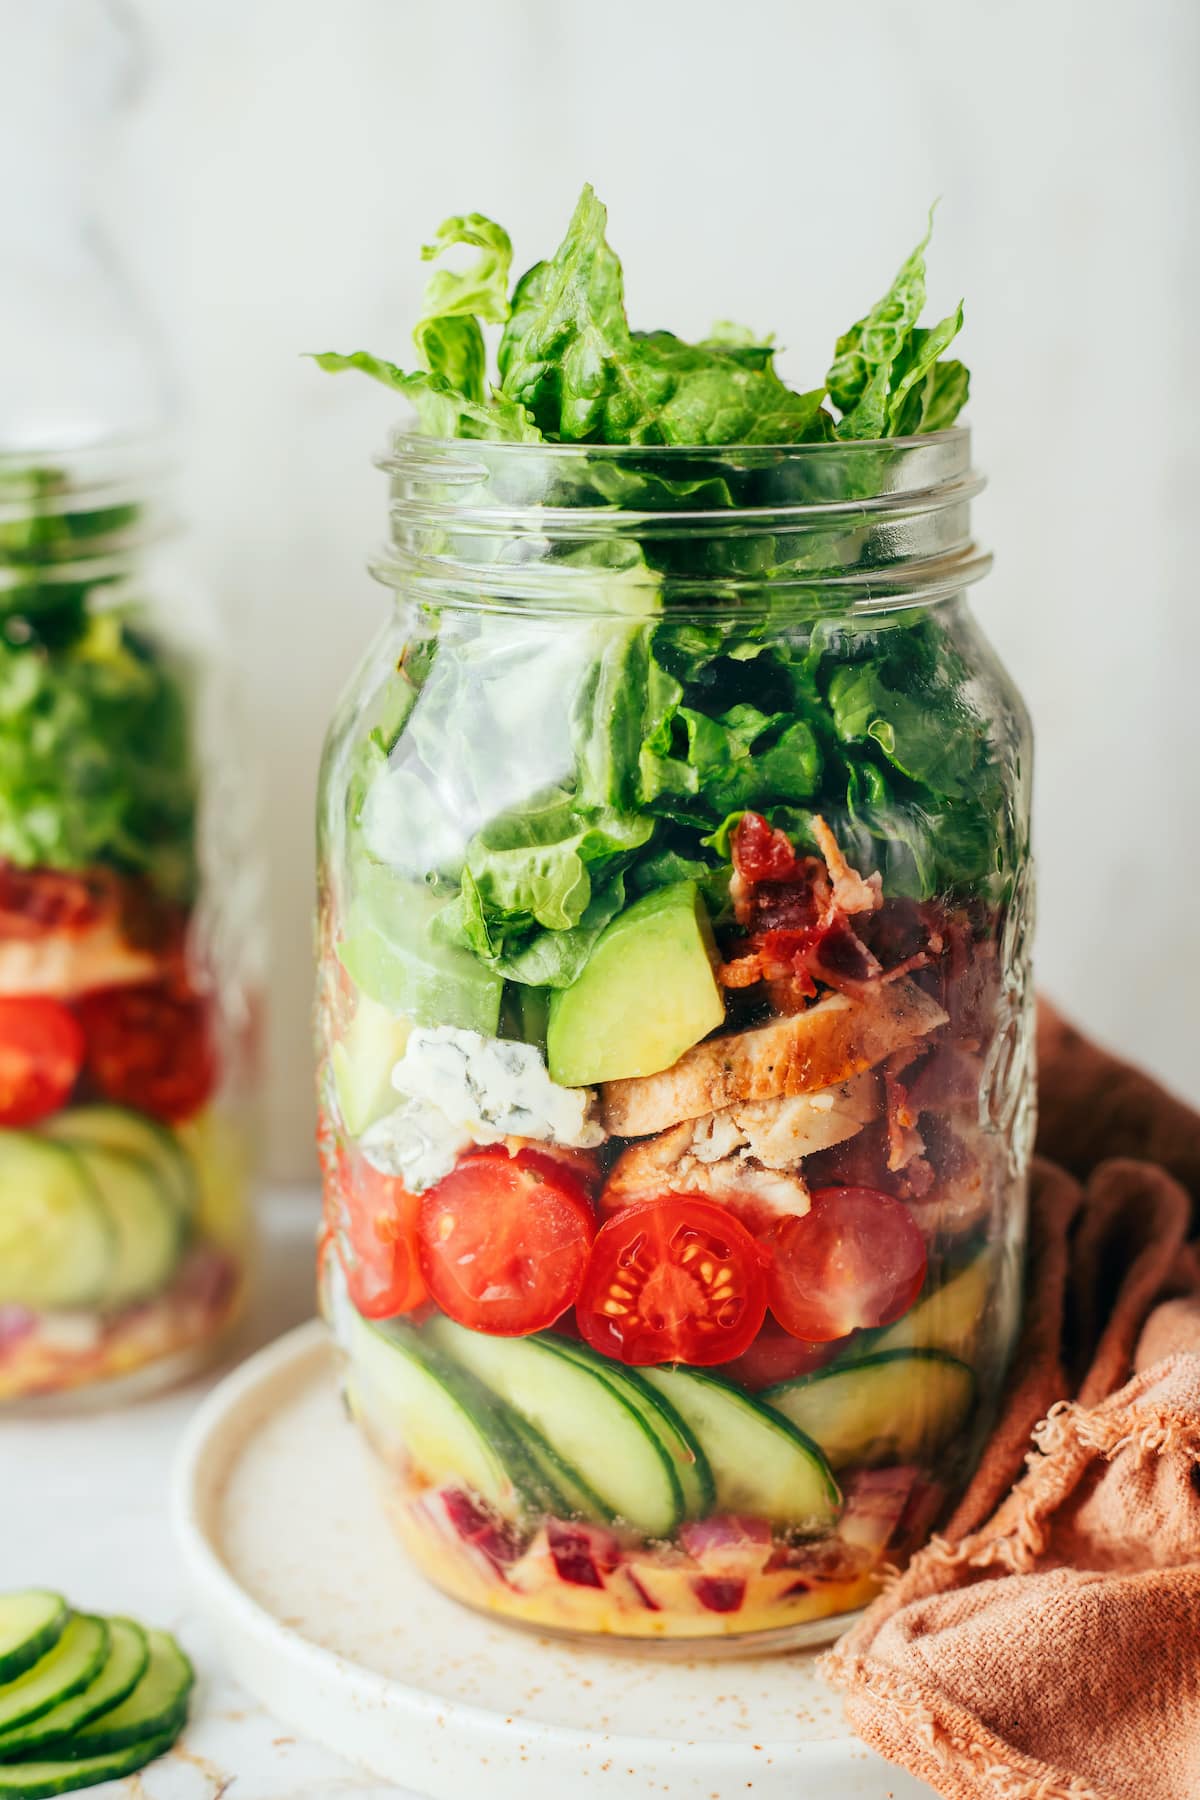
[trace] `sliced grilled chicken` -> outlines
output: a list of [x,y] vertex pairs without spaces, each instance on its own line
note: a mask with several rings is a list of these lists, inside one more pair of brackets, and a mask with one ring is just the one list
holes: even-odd
[[809,1190],[800,1175],[762,1166],[736,1154],[706,1161],[693,1152],[693,1123],[686,1121],[623,1152],[611,1171],[600,1198],[601,1209],[607,1216],[637,1202],[656,1199],[667,1193],[697,1194],[727,1206],[752,1232],[764,1232],[781,1217],[807,1213],[810,1203]]
[[946,1022],[946,1012],[912,980],[902,979],[872,983],[855,999],[836,992],[806,1010],[742,1032],[710,1038],[693,1047],[670,1068],[658,1074],[608,1082],[601,1088],[603,1121],[611,1135],[645,1137],[677,1123],[726,1110],[739,1102],[769,1100],[781,1095],[809,1094],[845,1083]]

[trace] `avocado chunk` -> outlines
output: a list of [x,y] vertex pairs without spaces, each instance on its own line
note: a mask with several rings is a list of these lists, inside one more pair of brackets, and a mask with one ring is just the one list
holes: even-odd
[[339,1112],[346,1129],[354,1138],[398,1104],[398,1096],[391,1082],[392,1070],[403,1055],[411,1027],[411,1020],[394,1014],[364,993],[360,993],[354,1014],[343,1038],[333,1045],[330,1059]]
[[547,1035],[548,1068],[553,1080],[567,1086],[593,1085],[610,1080],[653,1074],[670,1067],[687,1049],[724,1023],[724,1001],[714,974],[715,951],[709,920],[696,883],[681,882],[658,889],[629,906],[603,931],[576,982],[552,994]]
[[337,955],[358,988],[390,1012],[406,1014],[413,1023],[430,1026],[445,1025],[496,1035],[504,981],[464,949],[434,938],[432,926],[446,902],[423,885],[401,878],[379,866],[361,872]]

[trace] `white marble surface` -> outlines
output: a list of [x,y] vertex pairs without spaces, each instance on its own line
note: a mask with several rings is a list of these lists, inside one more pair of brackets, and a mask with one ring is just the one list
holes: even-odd
[[[222,1372],[120,1411],[0,1421],[0,1589],[37,1584],[63,1590],[77,1606],[129,1614],[176,1631],[197,1666],[198,1683],[190,1726],[172,1754],[130,1780],[87,1791],[99,1797],[154,1800],[341,1800],[405,1800],[407,1791],[381,1783],[317,1746],[296,1738],[221,1674],[203,1620],[187,1594],[168,1524],[167,1495],[172,1453],[200,1397]],[[274,1191],[264,1203],[264,1255],[272,1280],[223,1367],[304,1318],[311,1310],[313,1229],[317,1206],[310,1190]]]

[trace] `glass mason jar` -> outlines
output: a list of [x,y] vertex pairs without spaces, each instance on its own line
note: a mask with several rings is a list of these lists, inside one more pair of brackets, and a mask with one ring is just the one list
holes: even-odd
[[372,566],[396,602],[333,723],[322,776],[318,1024],[324,1211],[322,1290],[354,1414],[377,1453],[391,1517],[422,1571],[458,1600],[539,1630],[651,1640],[791,1644],[828,1636],[944,1518],[972,1473],[993,1418],[1018,1324],[1031,1124],[1029,726],[1019,699],[969,613],[964,591],[989,565],[971,541],[969,434],[958,429],[906,441],[696,450],[391,441],[391,541]]
[[253,879],[244,853],[242,788],[210,756],[225,747],[223,703],[207,679],[202,617],[189,593],[186,611],[158,550],[165,531],[158,453],[126,442],[56,456],[0,456],[0,1405],[87,1391],[104,1399],[178,1376],[206,1354],[235,1316],[243,1290],[247,1248],[245,1117],[253,992]]

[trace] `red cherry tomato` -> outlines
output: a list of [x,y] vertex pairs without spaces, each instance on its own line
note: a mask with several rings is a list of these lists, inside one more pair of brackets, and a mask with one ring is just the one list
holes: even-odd
[[763,1239],[773,1258],[769,1279],[770,1307],[777,1320],[795,1336],[819,1343],[843,1337],[855,1329],[889,1325],[909,1309],[923,1285],[928,1260],[924,1237],[905,1204],[889,1195],[869,1187],[833,1187],[814,1191],[809,1213],[783,1221]]
[[199,1110],[210,1096],[216,1080],[216,1059],[209,1029],[207,1001],[178,983],[159,983],[103,989],[83,996],[76,1006],[87,1042],[87,1068],[91,1079],[107,1100],[149,1113],[168,1122],[181,1122]]
[[676,1362],[703,1366],[727,1361],[745,1351],[763,1323],[766,1305],[766,1259],[748,1230],[721,1204],[696,1197],[672,1194],[622,1209],[598,1233],[575,1313],[583,1336],[592,1347],[629,1365]]
[[0,998],[0,1126],[27,1126],[57,1111],[69,1097],[82,1069],[85,1052],[84,1034],[76,1018],[63,1004],[48,998]]
[[844,1350],[846,1339],[817,1344],[793,1335],[768,1314],[758,1335],[740,1357],[716,1370],[721,1377],[754,1392],[811,1372],[825,1365]]
[[546,1141],[509,1136],[503,1140],[504,1148],[514,1157],[521,1153],[532,1154],[561,1166],[570,1172],[593,1200],[603,1180],[603,1169],[596,1151],[552,1144]]
[[501,1145],[466,1153],[450,1174],[422,1197],[419,1234],[421,1268],[432,1298],[451,1318],[472,1329],[503,1336],[527,1335],[551,1324],[576,1300],[596,1226],[587,1193],[573,1168],[551,1156],[525,1149],[513,1156]]
[[421,1200],[407,1191],[399,1179],[376,1170],[364,1157],[351,1157],[343,1152],[337,1156],[334,1233],[352,1302],[363,1317],[381,1319],[410,1313],[428,1298],[420,1267],[417,1234]]

